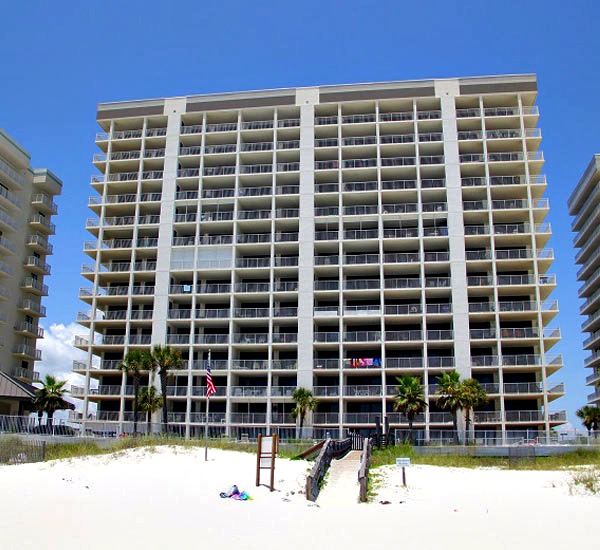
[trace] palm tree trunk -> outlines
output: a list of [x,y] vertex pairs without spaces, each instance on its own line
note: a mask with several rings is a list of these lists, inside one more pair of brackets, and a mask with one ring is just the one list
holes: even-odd
[[410,416],[408,416],[409,436],[409,442],[412,446],[414,442],[413,437],[413,425],[414,417]]
[[454,433],[454,440],[457,445],[460,443],[458,432],[458,430],[457,411],[450,411],[452,416],[453,425]]
[[152,414],[150,410],[148,410],[147,413],[147,435],[150,435],[151,427],[151,416]]
[[470,425],[471,421],[470,410],[466,408],[465,419],[465,423],[466,433],[465,440],[466,444],[469,444],[470,440]]
[[161,389],[163,396],[163,407],[162,411],[163,427],[164,433],[167,433],[168,429],[168,422],[167,399],[167,375],[166,371],[160,373]]
[[41,426],[41,424],[43,416],[44,411],[43,410],[39,410],[38,413],[38,425]]
[[137,430],[139,407],[139,391],[140,383],[139,376],[133,376],[134,396],[134,413],[133,432],[134,438],[137,434]]

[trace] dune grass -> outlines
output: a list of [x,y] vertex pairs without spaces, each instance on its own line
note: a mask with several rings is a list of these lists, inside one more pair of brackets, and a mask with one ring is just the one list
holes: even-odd
[[[195,448],[204,448],[205,440],[197,439],[186,440],[178,437],[158,436],[126,437],[113,440],[87,441],[68,443],[46,444],[46,460],[51,460],[108,454],[134,448],[165,446],[177,446]],[[209,439],[208,443],[209,449],[218,449],[252,453],[256,453],[256,443],[245,442],[223,439]],[[293,458],[311,443],[301,442],[290,442],[280,445],[278,456],[282,458]]]
[[[397,457],[411,457],[411,463],[450,467],[476,468],[483,467],[491,467],[508,469],[510,465],[508,457],[479,457],[456,455],[417,455],[409,444],[403,444],[392,447],[388,447],[374,450],[371,462],[372,468],[395,463]],[[526,459],[513,463],[512,469],[543,470],[558,470],[585,465],[600,466],[600,449],[592,449],[588,450],[578,450],[562,455],[547,457],[536,457],[535,460]]]

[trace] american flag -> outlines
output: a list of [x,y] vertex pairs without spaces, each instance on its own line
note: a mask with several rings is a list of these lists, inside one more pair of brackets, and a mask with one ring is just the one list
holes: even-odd
[[211,372],[210,363],[210,357],[207,362],[206,369],[206,385],[207,387],[206,392],[206,396],[207,398],[214,394],[216,394],[217,391],[213,381]]

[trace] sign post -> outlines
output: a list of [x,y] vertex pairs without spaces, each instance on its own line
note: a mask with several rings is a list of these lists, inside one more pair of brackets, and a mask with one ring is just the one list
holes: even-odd
[[270,485],[268,485],[271,491],[274,491],[274,481],[275,461],[277,450],[278,439],[276,434],[265,436],[258,434],[257,458],[256,479],[256,486],[260,486],[260,474],[261,470],[270,470]]
[[402,476],[403,486],[406,487],[406,475],[405,468],[411,466],[411,462],[410,458],[396,458],[396,465],[398,468],[402,467]]

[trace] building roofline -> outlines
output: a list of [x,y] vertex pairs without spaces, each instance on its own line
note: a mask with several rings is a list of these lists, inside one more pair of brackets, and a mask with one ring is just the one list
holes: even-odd
[[593,177],[596,173],[600,172],[600,153],[595,153],[592,158],[568,200],[569,213],[574,216],[579,210],[582,200],[589,190],[590,184],[592,183]]
[[166,99],[186,99],[188,103],[192,102],[217,101],[246,99],[260,97],[277,97],[295,95],[297,90],[310,89],[316,88],[325,93],[338,92],[342,93],[360,90],[371,90],[395,88],[401,89],[406,88],[418,88],[432,86],[439,81],[458,81],[459,85],[492,85],[522,83],[534,84],[536,90],[530,89],[524,91],[537,91],[537,76],[533,73],[516,74],[432,79],[422,79],[398,81],[385,81],[369,83],[359,83],[313,86],[278,88],[273,88],[258,90],[196,94],[138,100],[129,100],[110,102],[103,102],[98,104],[98,115],[105,111],[153,107],[155,111],[161,109]]

